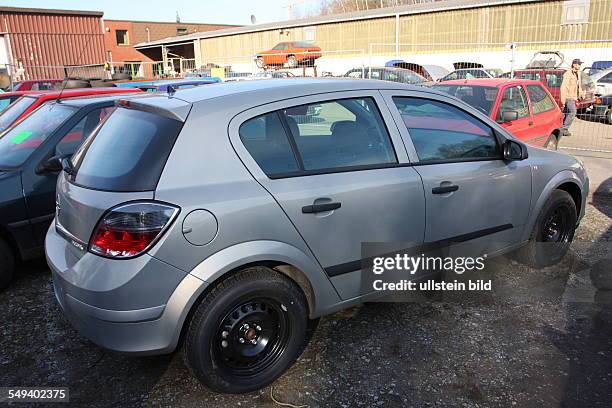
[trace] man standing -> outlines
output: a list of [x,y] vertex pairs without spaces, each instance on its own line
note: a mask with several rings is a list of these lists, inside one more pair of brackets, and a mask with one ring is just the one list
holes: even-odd
[[564,109],[565,114],[562,129],[563,135],[570,136],[569,128],[576,114],[577,110],[576,102],[583,98],[583,92],[581,84],[580,72],[580,68],[583,62],[579,59],[574,59],[572,62],[571,68],[564,73],[560,91],[560,99]]

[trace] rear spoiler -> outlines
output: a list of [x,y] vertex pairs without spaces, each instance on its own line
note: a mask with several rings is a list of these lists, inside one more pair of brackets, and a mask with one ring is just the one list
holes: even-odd
[[154,97],[152,98],[144,98],[140,99],[134,98],[124,99],[122,98],[115,101],[115,106],[148,112],[182,122],[185,122],[192,106],[192,104],[180,99],[163,97],[163,101],[160,97]]

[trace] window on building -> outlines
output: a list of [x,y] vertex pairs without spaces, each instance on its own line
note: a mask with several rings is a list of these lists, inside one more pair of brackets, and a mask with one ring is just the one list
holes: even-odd
[[177,35],[186,35],[188,33],[188,29],[184,27],[177,27],[176,31]]
[[128,31],[126,30],[116,30],[116,39],[117,45],[129,45]]
[[589,13],[590,0],[568,0],[563,2],[562,19],[561,24],[569,25],[570,24],[581,24],[588,23]]

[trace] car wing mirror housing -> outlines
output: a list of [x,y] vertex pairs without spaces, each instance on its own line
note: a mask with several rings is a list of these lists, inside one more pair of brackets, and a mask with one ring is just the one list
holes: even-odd
[[516,111],[502,111],[501,114],[501,118],[499,122],[501,123],[505,123],[514,121],[518,119],[518,112]]
[[528,152],[527,147],[523,144],[511,139],[506,139],[502,146],[502,151],[504,160],[511,161],[524,160],[528,158]]
[[66,158],[66,156],[59,155],[55,155],[50,157],[43,161],[38,165],[35,172],[39,174],[44,173],[59,173],[63,168],[62,164],[62,160]]

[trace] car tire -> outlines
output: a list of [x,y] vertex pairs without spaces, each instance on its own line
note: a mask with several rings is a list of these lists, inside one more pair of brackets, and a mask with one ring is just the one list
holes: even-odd
[[292,365],[302,352],[307,343],[309,329],[307,301],[302,291],[294,282],[283,275],[267,267],[257,266],[246,268],[218,283],[208,292],[197,306],[187,329],[183,351],[186,364],[194,376],[210,389],[224,393],[244,393],[262,388],[274,381]]
[[287,66],[290,68],[294,68],[298,66],[298,62],[297,58],[293,55],[289,55],[287,58]]
[[549,137],[545,146],[546,149],[553,150],[558,150],[558,144],[559,140],[555,134],[551,134]]
[[263,58],[264,57],[259,56],[257,58],[256,56],[255,62],[257,67],[262,69],[266,67],[266,64]]
[[527,265],[537,268],[541,268],[558,263],[566,254],[573,239],[578,216],[575,202],[568,192],[561,190],[554,190],[544,205],[539,214],[529,240],[527,244],[517,251],[517,259]]
[[8,286],[12,280],[14,274],[15,266],[15,258],[13,253],[11,249],[7,243],[0,237],[0,291],[4,290]]

